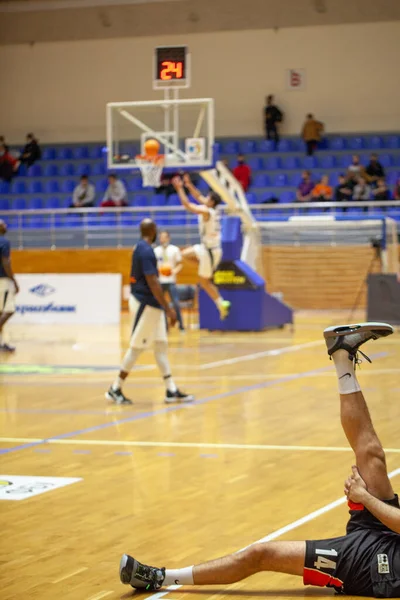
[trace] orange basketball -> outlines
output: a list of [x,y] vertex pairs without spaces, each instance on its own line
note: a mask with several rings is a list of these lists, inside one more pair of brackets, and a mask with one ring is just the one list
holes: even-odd
[[144,144],[144,148],[146,156],[156,156],[159,152],[160,146],[159,142],[155,139],[147,139]]
[[172,270],[170,265],[168,264],[164,264],[166,265],[160,265],[159,270],[160,275],[169,276],[172,274]]

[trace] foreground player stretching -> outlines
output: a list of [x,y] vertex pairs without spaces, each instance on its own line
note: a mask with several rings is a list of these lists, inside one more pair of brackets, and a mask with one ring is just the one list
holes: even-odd
[[164,401],[168,403],[181,402],[190,402],[194,400],[194,396],[180,392],[172,378],[167,352],[168,351],[166,317],[169,318],[172,326],[176,321],[176,314],[165,299],[158,277],[157,260],[152,245],[157,239],[157,226],[151,219],[144,219],[140,225],[141,239],[133,249],[131,269],[131,295],[129,301],[129,307],[133,317],[133,327],[129,348],[125,354],[119,374],[105,395],[106,399],[110,400],[118,404],[132,404],[132,401],[125,396],[122,390],[125,380],[145,348],[153,346],[155,359],[166,386],[166,391]]
[[386,469],[385,455],[371,421],[370,415],[354,371],[359,347],[369,340],[393,334],[392,326],[381,323],[365,323],[357,325],[333,327],[325,330],[324,334],[329,354],[333,359],[337,373],[339,385],[342,425],[348,440],[355,453],[357,466],[352,467],[352,474],[345,483],[345,492],[349,500],[350,516],[346,536],[316,541],[306,541],[257,543],[237,553],[202,564],[181,569],[154,568],[140,563],[128,555],[123,555],[120,565],[120,581],[133,587],[154,590],[173,584],[193,585],[231,584],[262,571],[273,571],[302,576],[305,584],[332,587],[338,592],[353,595],[384,597],[400,597],[400,514],[398,496],[394,494]]
[[[221,231],[220,217],[217,207],[222,202],[220,196],[212,191],[206,198],[191,182],[190,176],[186,173],[183,180],[179,177],[174,177],[172,183],[183,205],[187,211],[198,215],[201,243],[188,248],[182,252],[182,256],[198,263],[199,284],[214,302],[220,314],[221,321],[228,316],[230,308],[230,302],[223,299],[213,281],[213,275],[222,258]],[[185,192],[184,185],[197,202],[197,204],[190,202]]]

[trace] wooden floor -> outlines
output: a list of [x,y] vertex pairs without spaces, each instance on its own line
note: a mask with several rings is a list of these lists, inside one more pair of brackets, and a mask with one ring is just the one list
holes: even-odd
[[[298,314],[294,331],[287,329],[257,334],[226,334],[191,331],[184,335],[172,331],[170,342],[170,356],[176,380],[183,389],[195,393],[198,401],[192,406],[164,406],[162,385],[150,353],[144,354],[137,372],[131,376],[125,392],[134,399],[134,407],[108,407],[103,394],[113,379],[129,335],[129,321],[125,315],[121,327],[87,327],[73,328],[32,326],[25,328],[10,324],[9,332],[19,351],[0,364],[1,430],[1,481],[6,476],[74,477],[82,481],[20,501],[0,501],[2,536],[0,561],[1,599],[80,600],[117,599],[131,597],[131,590],[118,582],[119,557],[125,550],[149,564],[172,567],[185,566],[230,552],[277,532],[276,539],[321,538],[343,534],[346,520],[346,505],[330,506],[342,496],[342,483],[353,460],[339,424],[336,380],[321,337],[321,330],[346,316],[321,313]],[[371,343],[367,350],[374,364],[363,364],[359,376],[388,456],[389,470],[400,468],[400,336],[398,332],[389,339]],[[183,588],[168,592],[166,599],[288,598],[310,596],[316,599],[334,595],[330,590],[303,588],[301,578],[265,573],[227,588]],[[324,506],[326,512],[299,526],[298,520]],[[277,531],[288,525],[288,533]],[[145,594],[142,598],[163,596]]]

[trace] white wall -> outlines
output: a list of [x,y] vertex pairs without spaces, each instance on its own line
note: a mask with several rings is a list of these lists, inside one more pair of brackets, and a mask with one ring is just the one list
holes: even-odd
[[[398,64],[400,55],[400,22],[374,24],[344,25],[271,30],[195,34],[184,36],[53,43],[28,46],[0,46],[0,74],[2,91],[0,98],[1,132],[12,142],[21,142],[27,130],[33,130],[43,142],[105,140],[105,105],[107,101],[154,99],[159,96],[151,88],[152,50],[155,45],[188,43],[192,54],[192,87],[184,96],[213,96],[216,101],[216,135],[256,135],[262,132],[261,110],[265,95],[273,92],[286,115],[285,132],[291,134],[298,132],[306,112],[311,111],[325,123],[328,132],[400,130],[400,81]],[[285,72],[286,68],[305,68],[307,72],[307,90],[294,92],[285,90]]]

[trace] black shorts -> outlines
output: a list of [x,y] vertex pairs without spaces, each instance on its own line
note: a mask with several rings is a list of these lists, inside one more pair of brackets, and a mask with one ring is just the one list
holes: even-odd
[[[304,585],[311,585],[332,587],[339,593],[361,596],[371,596],[383,598],[400,598],[400,535],[391,531],[379,521],[366,509],[361,505],[349,503],[350,511],[350,519],[347,525],[347,532],[345,536],[323,540],[306,542],[306,555],[304,571]],[[385,503],[400,508],[397,494],[394,499]]]

